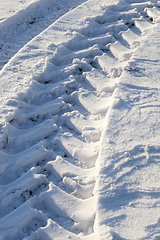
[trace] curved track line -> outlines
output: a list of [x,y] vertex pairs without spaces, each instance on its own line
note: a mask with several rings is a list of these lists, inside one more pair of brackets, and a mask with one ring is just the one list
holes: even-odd
[[[114,91],[120,78],[124,71],[135,71],[134,65],[130,63],[132,54],[143,37],[147,33],[148,29],[154,26],[146,12],[146,8],[150,10],[153,6],[147,3],[132,4],[126,3],[126,11],[119,11],[120,6],[106,6],[102,15],[94,18],[89,18],[87,26],[75,32],[71,40],[60,45],[55,46],[56,50],[53,56],[47,60],[44,71],[38,79],[33,81],[27,93],[17,100],[17,107],[7,125],[1,154],[3,155],[0,183],[0,191],[3,192],[2,199],[2,209],[5,207],[0,220],[2,239],[12,236],[12,239],[48,239],[52,235],[52,239],[69,237],[73,239],[88,239],[92,237],[98,240],[98,232],[95,227],[97,196],[94,188],[98,174],[98,166],[97,161],[101,147],[101,137],[103,132],[105,119],[107,112],[114,100]],[[116,168],[113,173],[117,174]],[[14,221],[10,221],[11,217]]]

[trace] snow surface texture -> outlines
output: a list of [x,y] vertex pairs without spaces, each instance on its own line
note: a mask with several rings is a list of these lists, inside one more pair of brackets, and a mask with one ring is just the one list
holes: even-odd
[[53,0],[6,0],[0,2],[0,14],[1,12],[0,19],[0,70],[8,62],[10,58],[14,56],[25,44],[31,40],[45,29],[61,16],[65,14],[66,12],[70,11],[78,5],[84,2],[86,0],[72,0],[68,1],[64,0],[59,1]]
[[9,1],[11,0],[4,0],[6,1],[1,1],[0,6],[1,17],[0,20],[1,22],[6,20],[8,18],[16,14],[19,10],[27,8],[29,5],[37,1],[38,0],[15,0]]
[[58,20],[46,30],[30,42],[13,57],[0,73],[1,83],[0,104],[1,102],[0,169],[0,239],[24,240],[80,239],[160,239],[159,222],[160,213],[159,208],[159,159],[160,155],[158,122],[159,118],[159,64],[160,58],[159,47],[159,2],[133,1],[113,1],[112,5],[105,1],[88,1]]

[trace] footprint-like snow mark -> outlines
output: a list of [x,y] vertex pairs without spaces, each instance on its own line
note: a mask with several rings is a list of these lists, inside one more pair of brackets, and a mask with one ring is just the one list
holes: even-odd
[[[63,58],[60,58],[59,62],[64,65],[66,63],[68,63],[68,61],[72,61],[73,61],[73,62],[74,64],[75,60],[74,61],[72,60],[77,58],[79,59],[88,58],[94,58],[94,56],[101,55],[102,53],[97,44],[93,45],[92,47],[78,51],[73,53],[72,51],[71,54],[66,54],[68,55],[64,56],[64,60]],[[57,63],[57,58],[56,61]]]
[[28,103],[35,105],[41,105],[45,103],[53,100],[67,93],[68,94],[70,94],[77,89],[79,84],[78,83],[73,77],[74,76],[71,76],[66,79],[53,84],[47,84],[47,82],[45,88],[44,85],[36,81],[32,81],[31,87],[27,93],[25,94],[21,94],[21,96],[22,100]]
[[[31,232],[36,230],[37,228],[45,226],[47,222],[47,217],[40,211],[34,208],[37,203],[37,197],[35,196],[19,207],[0,220],[0,227],[2,239],[15,239],[13,240],[19,239],[23,239],[25,236],[30,234]],[[21,229],[21,231],[18,230]]]
[[[84,200],[76,198],[73,196],[67,193],[56,186],[52,183],[50,183],[49,186],[49,190],[46,192],[41,193],[39,197],[39,204],[42,204],[41,208],[44,208],[43,207],[49,211],[53,211],[55,215],[56,214],[63,217],[71,219],[74,223],[73,227],[72,225],[73,230],[84,231],[88,231],[90,227],[92,228],[94,220],[95,210],[96,206],[94,201],[95,197]],[[83,211],[80,210],[83,209]]]
[[30,146],[46,138],[52,133],[56,131],[58,127],[57,126],[52,119],[49,119],[36,126],[32,127],[32,131],[28,131],[28,129],[22,130],[20,130],[9,124],[8,127],[8,133],[9,131],[8,138],[8,143],[6,148],[14,148],[14,151],[18,152],[21,148],[21,150],[25,149]]
[[[8,105],[14,105],[15,111],[8,117],[8,121],[1,136],[3,148],[0,152],[0,196],[1,206],[0,233],[3,239],[69,239],[98,239],[98,233],[95,225],[97,197],[94,189],[99,170],[97,161],[101,145],[101,140],[105,122],[105,117],[114,100],[114,91],[123,72],[129,70],[135,70],[129,61],[133,52],[153,25],[152,17],[157,18],[156,8],[150,2],[134,3],[120,2],[120,4],[103,7],[102,15],[94,18],[89,18],[85,20],[87,27],[75,31],[71,40],[60,45],[54,46],[55,50],[52,58],[46,60],[44,70],[37,80],[33,80],[28,90],[24,93],[20,93],[17,99],[8,101]],[[149,161],[153,162],[152,147],[139,147],[140,155],[136,156],[136,149],[131,150],[125,158],[123,152],[107,170],[110,177],[106,179],[110,193],[110,201],[112,193],[119,194],[118,188],[125,190],[126,186],[122,184],[124,178],[132,179],[132,175],[135,171],[135,161],[140,172],[142,166],[148,167]],[[132,69],[126,68],[129,62]],[[156,156],[159,160],[159,148]]]
[[[88,167],[94,167],[97,156],[98,148],[97,143],[88,144],[88,143],[83,142],[80,140],[74,137],[73,136],[73,135],[69,133],[65,133],[63,136],[59,136],[58,139],[54,139],[54,144],[58,146],[56,147],[62,148],[61,145],[62,143],[64,148],[66,149],[66,154],[68,154],[68,153],[74,158],[79,161],[82,165],[86,165]],[[59,141],[60,139],[60,143]]]
[[126,61],[130,59],[132,51],[132,48],[131,50],[127,48],[120,43],[118,42],[113,43],[115,44],[110,45],[110,50],[114,56],[116,58],[121,61]]
[[[94,115],[98,114],[102,113],[100,114],[106,113],[106,112],[111,104],[112,100],[112,97],[104,98],[99,97],[95,95],[88,91],[82,91],[84,92],[79,91],[78,96],[79,94],[79,100],[80,102],[88,111],[89,112]],[[93,107],[94,104],[94,109]]]
[[[54,114],[54,116],[60,112],[66,104],[65,103],[63,100],[63,98],[57,98],[57,99],[50,101],[42,105],[38,106],[30,104],[20,101],[20,103],[18,107],[13,114],[9,116],[10,120],[10,125],[7,127],[11,129],[10,130],[8,129],[9,133],[10,131],[12,136],[13,134],[11,133],[17,131],[13,128],[15,127],[19,129],[29,128],[34,126],[38,124],[43,124],[43,121],[48,120],[46,119],[51,118]],[[53,117],[52,119],[53,123],[55,123],[56,125],[57,117]]]
[[61,180],[60,184],[62,188],[63,189],[67,190],[73,195],[83,199],[86,199],[93,196],[93,190],[96,179],[97,174],[97,170],[96,168],[86,169],[76,166],[65,159],[59,156],[58,155],[55,161],[48,162],[45,168],[48,172],[50,172],[55,175],[57,179]]
[[122,32],[121,33],[121,37],[125,40],[127,41],[130,46],[134,46],[134,44],[139,43],[137,42],[141,41],[141,36],[140,36],[135,33],[130,29],[126,30],[128,31]]
[[38,186],[41,187],[41,192],[42,190],[42,186],[44,186],[48,185],[48,181],[46,177],[42,174],[39,174],[39,173],[41,169],[39,168],[31,168],[31,169],[16,180],[15,181],[11,183],[6,185],[2,185],[0,189],[1,194],[0,199],[1,203],[0,210],[0,214],[2,218],[4,213],[6,216],[6,208],[7,210],[7,214],[15,209],[22,204],[27,200],[34,195],[34,191]]
[[1,165],[0,180],[0,184],[3,185],[8,184],[20,177],[24,172],[28,171],[28,169],[37,165],[38,165],[46,159],[51,157],[53,156],[53,152],[49,150],[46,149],[46,145],[47,145],[46,141],[43,141],[24,151],[21,151],[21,152],[14,155],[5,153],[1,151],[0,153],[1,159]]

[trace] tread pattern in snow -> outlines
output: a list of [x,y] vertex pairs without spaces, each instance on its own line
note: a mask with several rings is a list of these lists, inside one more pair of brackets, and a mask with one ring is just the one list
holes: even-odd
[[74,33],[72,40],[57,47],[52,59],[46,60],[45,68],[38,80],[33,80],[31,85],[27,92],[20,95],[18,100],[12,100],[17,108],[7,125],[1,152],[0,185],[1,198],[0,221],[0,232],[3,239],[9,239],[11,235],[13,239],[48,239],[52,231],[52,239],[58,237],[74,239],[85,236],[92,237],[95,233],[94,226],[96,211],[97,196],[94,191],[95,184],[98,173],[97,161],[101,145],[101,137],[104,127],[106,114],[113,101],[113,94],[123,71],[135,71],[136,67],[130,60],[133,52],[141,42],[148,30],[154,26],[146,11],[152,12],[152,3],[126,3],[115,6],[108,6],[103,10],[103,15],[88,19],[88,26]]

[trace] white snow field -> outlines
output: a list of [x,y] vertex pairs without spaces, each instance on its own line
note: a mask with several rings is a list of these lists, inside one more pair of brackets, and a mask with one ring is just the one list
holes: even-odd
[[[1,58],[0,85],[0,240],[61,240],[72,239],[97,240],[160,239],[160,130],[159,126],[160,114],[160,89],[159,85],[160,77],[160,1],[131,0],[119,1],[100,0],[80,1],[45,1],[50,7],[44,7],[44,1],[23,1],[24,5],[22,11],[15,2],[15,13],[10,16],[4,13],[4,19],[0,23]],[[64,4],[66,14],[59,18],[56,9]],[[67,4],[71,7],[79,6],[71,11],[67,11]],[[44,32],[45,24],[50,25]],[[23,24],[20,23],[23,18]]]

